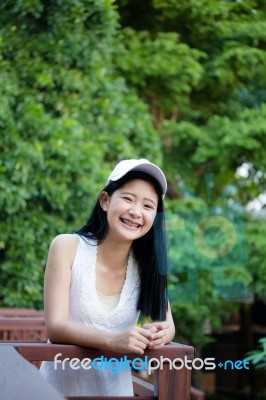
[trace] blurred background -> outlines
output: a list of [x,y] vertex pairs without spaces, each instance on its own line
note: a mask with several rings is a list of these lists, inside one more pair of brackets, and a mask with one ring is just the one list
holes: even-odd
[[59,233],[72,232],[82,226],[111,170],[118,161],[128,158],[146,158],[162,167],[168,179],[169,188],[166,200],[166,225],[170,259],[169,290],[176,327],[175,341],[196,346],[199,357],[215,357],[217,362],[243,360],[251,351],[250,370],[217,368],[213,371],[193,371],[193,385],[204,390],[210,400],[239,399],[266,400],[266,244],[266,4],[264,0],[30,0],[1,0],[0,9],[0,307],[18,307],[42,309],[43,276],[49,243]]

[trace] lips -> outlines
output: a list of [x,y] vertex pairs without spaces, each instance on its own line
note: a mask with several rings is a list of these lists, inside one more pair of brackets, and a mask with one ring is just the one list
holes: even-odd
[[122,223],[126,225],[134,228],[138,228],[142,226],[141,225],[133,222],[129,220],[124,218],[120,218],[120,219],[122,222]]

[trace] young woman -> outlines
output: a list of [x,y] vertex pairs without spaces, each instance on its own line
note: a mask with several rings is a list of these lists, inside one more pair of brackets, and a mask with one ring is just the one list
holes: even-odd
[[[75,234],[65,234],[57,236],[53,241],[50,248],[46,267],[44,292],[46,324],[49,340],[53,343],[67,343],[123,353],[136,353],[136,357],[143,354],[146,348],[160,348],[172,340],[174,336],[174,325],[167,297],[167,255],[163,223],[164,219],[163,199],[167,189],[165,176],[159,167],[144,159],[134,160],[122,160],[115,168],[109,177],[106,186],[100,194],[90,217],[85,225]],[[64,365],[64,369],[58,365],[56,369],[53,362],[42,362],[41,373],[58,389],[65,395],[92,395],[129,396],[133,394],[131,371],[123,368],[118,374],[113,374],[111,370],[94,368],[73,370],[69,364]],[[140,313],[149,317],[154,321],[141,327],[135,327]]]

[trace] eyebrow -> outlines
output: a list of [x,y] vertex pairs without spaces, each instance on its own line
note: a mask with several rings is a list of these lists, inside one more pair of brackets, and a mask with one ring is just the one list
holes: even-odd
[[[148,201],[154,204],[155,206],[156,208],[157,206],[157,205],[155,201],[149,198],[144,198],[145,201]],[[130,192],[122,192],[120,193],[124,195],[125,194],[130,195],[134,197],[136,197],[136,195]]]

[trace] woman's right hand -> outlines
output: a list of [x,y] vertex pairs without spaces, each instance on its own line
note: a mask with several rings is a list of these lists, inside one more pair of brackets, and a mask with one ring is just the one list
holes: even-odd
[[109,344],[110,350],[121,353],[134,353],[142,355],[152,339],[153,339],[153,333],[149,330],[139,327],[135,327],[130,330],[126,331],[122,333],[116,333],[110,334],[109,340],[110,340]]

